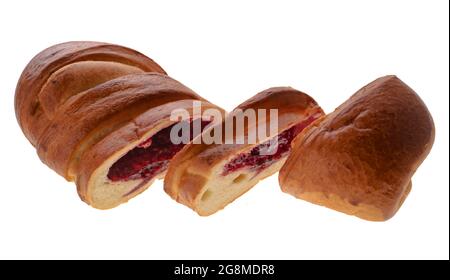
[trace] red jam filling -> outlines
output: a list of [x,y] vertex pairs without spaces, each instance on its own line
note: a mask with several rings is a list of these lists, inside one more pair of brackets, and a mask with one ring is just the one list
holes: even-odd
[[315,116],[310,116],[309,118],[283,131],[275,137],[277,137],[278,144],[276,152],[272,154],[261,154],[261,151],[267,150],[270,146],[273,139],[268,140],[257,146],[247,153],[243,153],[238,155],[225,165],[222,174],[224,176],[241,169],[247,168],[253,171],[260,172],[282,158],[288,155],[291,149],[291,141],[305,128],[315,120],[318,118]]
[[[161,130],[151,137],[130,151],[111,166],[107,176],[111,181],[124,181],[140,179],[146,179],[151,178],[167,169],[170,159],[178,152],[182,149],[185,144],[173,144],[170,138],[170,134],[171,130],[175,124]],[[210,122],[210,121],[198,119],[191,122],[190,132],[190,141],[197,135],[193,135],[193,122],[201,121],[201,129],[203,130]]]

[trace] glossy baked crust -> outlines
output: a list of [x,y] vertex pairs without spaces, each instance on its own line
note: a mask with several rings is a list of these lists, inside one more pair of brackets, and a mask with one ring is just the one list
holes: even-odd
[[[257,144],[249,144],[246,140],[244,144],[199,144],[192,143],[185,146],[171,161],[164,182],[164,189],[175,200],[193,209],[200,215],[208,216],[223,208],[252,187],[260,180],[278,171],[285,159],[280,160],[265,170],[257,174],[251,171],[245,170],[225,176],[221,174],[224,166],[230,159],[238,154],[248,151],[266,139],[259,139]],[[227,119],[235,117],[237,109],[278,109],[278,130],[275,135],[268,135],[267,139],[276,136],[280,132],[313,116],[318,117],[323,115],[323,111],[311,97],[294,89],[286,87],[279,87],[266,90],[256,95],[240,105],[228,115]],[[225,127],[222,122],[222,143],[226,141]],[[248,131],[254,130],[258,127],[249,127],[244,130],[244,138],[248,136]],[[234,126],[233,138],[239,137]],[[203,132],[203,135],[211,132],[214,128]],[[269,126],[270,118],[263,121]],[[240,176],[245,176],[245,179],[241,180]]]
[[206,108],[215,108],[224,111],[211,104],[179,82],[165,75],[165,71],[151,59],[129,48],[110,44],[94,42],[68,42],[51,47],[38,54],[28,65],[21,76],[16,89],[15,104],[17,119],[25,135],[36,148],[40,159],[47,165],[69,181],[75,181],[81,198],[94,207],[103,209],[112,208],[128,200],[144,190],[151,184],[152,180],[129,180],[122,182],[112,182],[105,176],[112,164],[127,152],[159,131],[173,123],[170,119],[171,112],[175,109],[185,109],[192,112],[193,101],[198,101]]
[[332,113],[318,120],[306,129],[294,140],[292,152],[279,174],[279,180],[282,190],[299,198],[368,220],[383,221],[392,217],[403,203],[411,188],[411,177],[430,151],[434,140],[434,126],[432,118],[426,106],[415,92],[395,76],[386,76],[372,82],[361,89]]
[[106,43],[85,41],[76,41],[55,45],[44,50],[34,57],[25,68],[17,84],[15,98],[15,109],[17,119],[25,135],[34,146],[49,123],[54,113],[61,104],[71,96],[93,87],[106,81],[128,74],[148,72],[155,72],[165,74],[164,70],[151,59],[136,51],[125,47]]

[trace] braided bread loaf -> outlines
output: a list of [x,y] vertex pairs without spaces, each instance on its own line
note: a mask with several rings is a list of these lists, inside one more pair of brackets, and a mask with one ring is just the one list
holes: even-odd
[[[16,89],[15,102],[16,117],[26,137],[35,146],[42,161],[69,181],[76,181],[79,195],[86,202],[96,208],[108,209],[127,201],[147,188],[155,179],[163,176],[169,160],[183,145],[174,145],[168,141],[170,128],[175,122],[170,119],[171,111],[182,108],[192,112],[194,100],[200,101],[203,109],[218,108],[223,114],[223,110],[210,103],[182,84],[166,75],[165,71],[151,59],[131,49],[116,45],[94,42],[69,42],[50,47],[33,58],[22,73]],[[202,121],[203,127],[208,124],[199,119],[191,121]]]

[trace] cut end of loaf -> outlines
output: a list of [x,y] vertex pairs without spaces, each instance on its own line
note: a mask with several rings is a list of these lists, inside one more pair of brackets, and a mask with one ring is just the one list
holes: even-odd
[[[115,153],[107,159],[93,172],[88,181],[86,187],[80,189],[80,195],[87,203],[96,208],[103,209],[107,209],[115,207],[125,202],[141,193],[151,185],[156,178],[163,178],[169,163],[172,158],[185,144],[182,142],[176,144],[172,142],[171,135],[173,129],[184,127],[190,128],[190,140],[195,136],[193,126],[198,125],[200,129],[204,129],[210,122],[209,120],[197,119],[192,121],[172,122],[168,120],[162,121],[161,124],[151,130],[138,140],[130,143],[123,149]],[[83,180],[79,180],[79,184],[83,184]],[[103,145],[106,140],[97,145]]]
[[[88,166],[81,166],[79,176],[77,179],[77,185],[79,194],[83,201],[95,208],[100,209],[110,209],[126,202],[144,191],[158,178],[163,178],[165,173],[165,168],[159,168],[147,176],[137,176],[141,170],[136,170],[135,174],[127,177],[119,179],[111,176],[111,171],[117,163],[129,153],[134,150],[139,148],[143,143],[148,142],[151,138],[171,123],[163,122],[143,135],[140,139],[130,142],[123,148],[115,152],[109,157],[100,163],[101,164],[90,173]],[[95,145],[92,150],[87,152],[82,162],[89,158],[95,157],[96,154],[103,153],[105,148],[108,147],[108,139],[104,139]],[[132,168],[132,166],[123,166],[123,168]]]

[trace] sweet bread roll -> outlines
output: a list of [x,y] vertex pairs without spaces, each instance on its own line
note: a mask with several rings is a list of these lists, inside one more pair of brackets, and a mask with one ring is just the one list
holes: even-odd
[[[222,123],[204,131],[201,135],[192,142],[184,147],[171,161],[164,182],[164,189],[175,200],[193,209],[200,215],[205,216],[210,215],[223,208],[254,186],[257,182],[278,171],[281,167],[290,151],[290,141],[302,130],[316,119],[323,115],[323,111],[310,96],[291,88],[282,87],[267,89],[240,105],[228,115]],[[242,129],[237,129],[237,118],[244,116],[241,112],[247,112],[247,108],[250,111],[278,109],[277,119],[267,113],[265,119],[255,112],[256,122],[247,121]],[[268,129],[275,121],[279,129],[265,133],[263,137],[258,136],[255,142],[249,141],[263,125]],[[209,136],[217,137],[217,133],[221,134],[219,143],[211,143],[204,140]],[[227,131],[227,124],[233,123],[231,136]],[[271,143],[276,143],[274,150]]]
[[392,217],[403,203],[411,188],[411,177],[430,151],[434,140],[434,126],[432,118],[426,106],[415,92],[395,76],[386,76],[372,82],[361,89],[332,113],[315,122],[301,133],[293,142],[292,152],[279,174],[279,181],[283,191],[296,197],[371,221],[383,221]]
[[[36,148],[39,156],[44,163],[68,180],[77,182],[77,188],[82,199],[94,207],[102,209],[112,208],[128,200],[143,191],[152,183],[153,179],[162,177],[172,156],[184,145],[176,145],[169,142],[171,127],[175,122],[170,120],[171,112],[176,109],[192,111],[195,101],[199,102],[203,108],[215,108],[224,113],[221,109],[206,101],[190,89],[170,77],[152,60],[137,52],[120,46],[91,42],[70,42],[51,47],[36,56],[25,69],[18,83],[16,94],[16,115],[25,135]],[[203,127],[209,123],[205,119]],[[188,121],[192,122],[203,120],[198,119]]]

